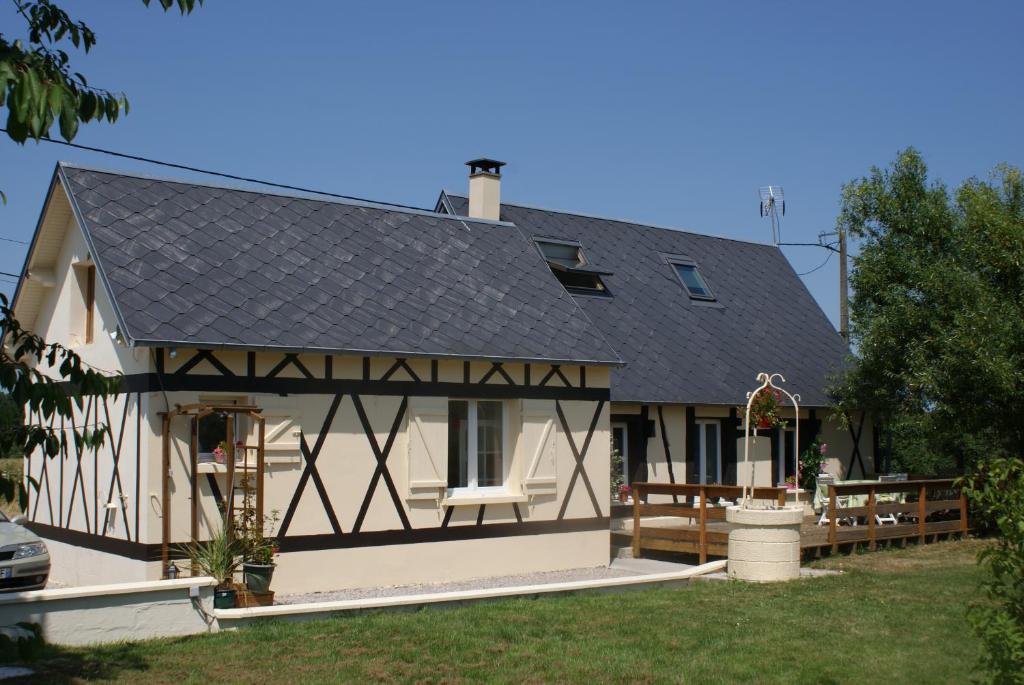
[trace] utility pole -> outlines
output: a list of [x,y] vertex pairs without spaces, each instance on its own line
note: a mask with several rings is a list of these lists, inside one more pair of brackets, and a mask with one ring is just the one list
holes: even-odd
[[847,255],[846,232],[841,227],[838,231],[839,252],[840,266],[839,264],[840,292],[840,333],[845,342],[849,347],[849,327],[848,294]]

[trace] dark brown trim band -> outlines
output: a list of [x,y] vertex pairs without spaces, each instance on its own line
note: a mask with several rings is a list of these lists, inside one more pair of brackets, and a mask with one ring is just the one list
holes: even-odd
[[536,399],[578,401],[609,401],[610,393],[609,388],[542,386],[415,381],[381,381],[349,379],[289,378],[279,376],[270,378],[251,378],[243,376],[199,375],[164,375],[162,386],[156,373],[143,373],[122,376],[121,392],[192,391],[226,393],[305,394],[349,394],[391,396],[467,396],[485,399]]
[[26,526],[42,538],[75,546],[82,547],[141,561],[157,561],[160,557],[160,544],[144,544],[123,539],[104,536],[66,528],[62,528],[36,522],[27,522]]
[[367,531],[340,535],[325,534],[290,536],[279,540],[281,552],[310,551],[328,549],[399,545],[461,540],[493,538],[601,530],[608,530],[611,520],[607,517],[475,525],[471,524],[406,530]]
[[[390,546],[436,542],[594,531],[609,529],[610,520],[607,516],[590,518],[475,525],[471,524],[406,530],[391,530],[341,534],[321,534],[290,536],[279,539],[281,553],[365,547]],[[161,547],[159,543],[147,544],[108,537],[33,522],[27,526],[45,539],[112,554],[140,561],[155,562],[160,560]],[[182,558],[181,554],[175,551],[182,542],[171,545],[173,558]]]

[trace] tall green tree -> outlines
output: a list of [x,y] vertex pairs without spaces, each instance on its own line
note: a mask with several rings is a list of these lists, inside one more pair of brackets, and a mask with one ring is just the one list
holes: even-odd
[[838,226],[861,240],[860,251],[853,261],[850,335],[855,358],[835,386],[841,407],[866,409],[881,426],[893,431],[895,463],[908,470],[937,473],[961,471],[989,453],[1021,455],[1024,444],[1024,186],[1019,168],[999,166],[987,181],[969,179],[952,194],[941,182],[929,181],[926,164],[918,152],[908,148],[886,169],[878,169],[844,186]]
[[[84,75],[74,71],[68,49],[89,51],[96,45],[97,35],[83,22],[75,19],[51,0],[12,0],[21,20],[24,34],[13,38],[9,32],[0,32],[0,110],[6,109],[6,136],[18,143],[46,138],[56,122],[61,136],[69,142],[76,136],[80,124],[95,121],[115,122],[129,108],[127,96],[91,86]],[[5,391],[23,415],[34,417],[10,436],[18,450],[26,455],[40,448],[49,458],[69,449],[80,450],[97,447],[102,443],[105,427],[94,430],[66,431],[51,429],[54,417],[70,417],[85,395],[107,396],[116,392],[120,379],[105,375],[87,366],[75,352],[23,329],[5,297],[0,294],[0,390]],[[26,492],[24,485],[0,474],[0,496],[25,500]],[[188,14],[204,0],[157,0],[165,11],[177,6],[181,14]],[[148,7],[152,0],[141,0]]]

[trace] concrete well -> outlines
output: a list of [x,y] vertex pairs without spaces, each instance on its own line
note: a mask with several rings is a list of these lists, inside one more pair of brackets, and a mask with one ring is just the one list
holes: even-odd
[[738,506],[727,507],[726,518],[733,527],[729,534],[728,547],[728,574],[730,578],[754,582],[775,582],[798,578],[800,574],[800,529],[804,514],[803,507],[799,505],[773,509],[745,509]]

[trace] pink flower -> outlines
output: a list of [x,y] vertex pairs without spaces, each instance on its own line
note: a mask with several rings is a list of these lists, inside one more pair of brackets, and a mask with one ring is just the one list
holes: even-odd
[[820,451],[819,449],[821,455],[825,455],[827,450],[827,443],[823,443],[820,447]]

